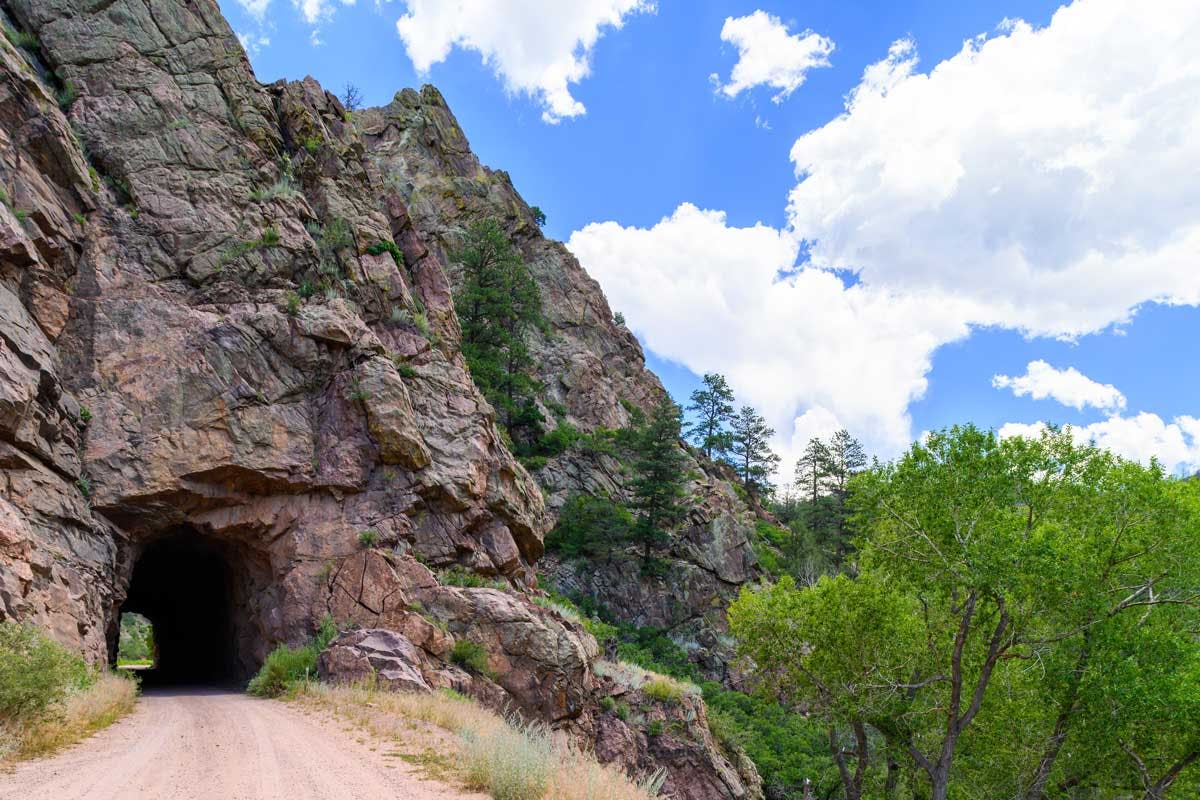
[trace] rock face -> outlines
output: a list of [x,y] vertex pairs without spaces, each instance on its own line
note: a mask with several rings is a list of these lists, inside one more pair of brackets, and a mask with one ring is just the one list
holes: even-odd
[[[665,770],[665,796],[698,800],[762,798],[757,772],[742,754],[724,752],[709,731],[704,702],[689,690],[666,698],[645,691],[653,677],[635,668],[599,661],[595,640],[579,625],[531,602],[525,595],[483,588],[466,589],[439,585],[433,574],[411,559],[373,553],[357,558],[347,574],[331,578],[337,585],[366,585],[368,597],[386,585],[395,593],[391,612],[383,616],[358,615],[364,625],[386,621],[386,628],[364,628],[343,634],[320,655],[319,667],[323,680],[339,684],[373,680],[399,691],[428,691],[446,687],[470,695],[499,712],[517,709],[527,717],[549,723],[606,763],[617,763],[636,776]],[[482,646],[487,654],[486,673],[454,664],[451,654],[458,639]]]
[[[391,182],[423,242],[413,253],[433,252],[444,264],[472,223],[485,219],[499,220],[520,249],[539,286],[551,335],[535,335],[532,348],[542,386],[541,408],[545,417],[587,432],[630,425],[632,407],[647,411],[666,394],[656,375],[647,370],[639,343],[627,328],[617,323],[599,286],[562,244],[543,237],[530,209],[515,190],[507,173],[482,167],[440,93],[427,86],[420,92],[402,90],[390,105],[356,114],[356,124],[362,132],[371,168]],[[631,559],[591,563],[562,563],[547,557],[538,567],[560,587],[595,597],[620,620],[662,629],[690,650],[699,666],[712,678],[727,679],[730,654],[724,610],[741,585],[756,576],[753,547],[754,516],[733,491],[724,472],[691,460],[693,506],[686,526],[662,555],[668,572],[660,578],[644,579]],[[614,459],[573,447],[538,470],[534,476],[545,491],[552,516],[572,494],[580,492],[627,499],[628,472]]]
[[[602,292],[561,245],[544,239],[505,174],[481,167],[436,89],[403,90],[388,107],[350,114],[312,79],[261,85],[213,0],[0,0],[7,21],[38,40],[32,51],[0,38],[0,465],[0,619],[32,620],[97,661],[113,657],[122,605],[136,597],[153,621],[157,591],[131,592],[138,560],[153,548],[156,562],[187,570],[187,543],[223,565],[217,590],[232,610],[221,632],[230,677],[247,677],[277,642],[301,643],[326,613],[361,628],[322,661],[330,673],[359,674],[368,664],[398,688],[469,684],[484,700],[505,701],[590,743],[600,735],[595,642],[585,631],[528,601],[544,536],[566,495],[602,483],[609,466],[570,450],[540,471],[546,493],[507,449],[462,360],[447,253],[474,219],[495,215],[515,239],[537,276],[553,334],[535,342],[547,414],[588,430],[628,425],[631,407],[649,407],[663,392],[630,332],[615,324]],[[723,481],[699,478],[696,518],[674,547],[673,561],[689,573],[686,611],[674,615],[651,586],[621,571],[587,573],[585,586],[625,615],[700,638],[721,630],[720,600],[752,571],[745,512]],[[704,730],[672,777],[676,797],[754,797],[754,771],[733,769]],[[494,681],[470,675],[448,661],[456,637],[486,646]],[[443,587],[426,565],[483,574],[513,591]],[[632,768],[671,762],[647,741],[619,759]]]

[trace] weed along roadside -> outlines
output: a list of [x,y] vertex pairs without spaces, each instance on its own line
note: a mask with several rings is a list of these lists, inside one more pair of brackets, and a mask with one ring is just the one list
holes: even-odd
[[0,625],[0,766],[22,760],[51,754],[106,727],[133,710],[137,696],[137,683],[131,676],[93,668],[33,625],[4,621]]
[[[584,800],[600,797],[616,800],[647,800],[657,795],[666,776],[659,770],[635,780],[618,767],[600,765],[594,757],[568,745],[565,737],[555,736],[545,724],[524,720],[516,710],[498,714],[454,689],[386,690],[372,668],[368,678],[349,685],[329,685],[319,679],[321,655],[332,644],[336,652],[338,630],[331,618],[325,618],[313,640],[299,647],[280,646],[271,652],[259,673],[250,681],[247,691],[261,697],[272,698],[304,708],[333,714],[393,748],[396,756],[420,767],[429,778],[454,781],[469,789],[483,791],[498,800]],[[484,645],[462,638],[449,650],[447,669],[467,670],[490,683],[496,676],[488,666],[488,654]],[[396,642],[396,635],[354,636],[360,646],[380,646],[372,642]],[[674,687],[676,682],[660,677],[658,682]],[[394,669],[384,669],[389,680],[395,680]]]

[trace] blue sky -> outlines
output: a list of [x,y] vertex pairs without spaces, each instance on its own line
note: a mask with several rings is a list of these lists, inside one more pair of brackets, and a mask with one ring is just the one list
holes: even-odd
[[[779,432],[777,445],[787,458],[810,436],[844,424],[886,456],[923,431],[963,421],[1020,432],[1034,422],[1070,423],[1130,457],[1157,455],[1178,471],[1200,469],[1200,375],[1189,358],[1200,329],[1196,269],[1200,197],[1195,146],[1162,132],[1191,130],[1195,119],[1170,110],[1197,98],[1187,34],[1200,30],[1193,2],[1168,0],[1154,10],[1119,0],[1081,0],[1054,17],[1058,2],[835,1],[633,0],[457,0],[467,11],[436,0],[220,0],[263,82],[312,75],[334,92],[353,82],[371,105],[386,103],[399,88],[432,82],[443,92],[483,162],[508,171],[525,198],[548,213],[547,233],[570,244],[644,343],[651,363],[677,399],[684,399],[707,368],[727,373],[743,398],[764,410]],[[1165,64],[1177,49],[1177,75],[1150,69],[1155,54]],[[549,78],[581,63],[588,73],[555,83]],[[800,269],[795,284],[772,282],[768,276]],[[734,65],[745,66],[744,87],[734,87]],[[997,374],[1026,380],[993,386]],[[796,65],[808,46],[816,63]],[[1142,122],[1141,135],[1114,135]]]

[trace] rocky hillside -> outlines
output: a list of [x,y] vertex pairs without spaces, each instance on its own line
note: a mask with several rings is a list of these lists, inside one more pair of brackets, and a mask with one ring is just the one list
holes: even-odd
[[[474,219],[498,218],[520,247],[538,280],[551,329],[535,343],[546,412],[585,431],[627,425],[630,407],[647,407],[663,394],[631,333],[616,324],[600,290],[561,244],[545,240],[505,174],[481,167],[437,90],[401,91],[389,106],[350,114],[313,80],[261,85],[213,0],[4,0],[10,35],[0,46],[0,453],[0,617],[35,621],[98,661],[115,652],[120,612],[142,553],[178,540],[202,544],[224,563],[230,675],[247,676],[277,642],[302,642],[323,616],[400,635],[442,670],[454,641],[465,637],[487,647],[490,675],[465,687],[497,703],[511,701],[634,769],[664,766],[676,797],[752,797],[758,793],[754,769],[716,747],[694,708],[661,736],[626,727],[613,742],[614,721],[599,703],[615,690],[597,671],[597,644],[579,625],[529,601],[553,512],[574,490],[624,491],[620,468],[608,458],[568,449],[531,477],[506,447],[460,353],[449,251]],[[697,470],[695,511],[671,549],[672,577],[647,579],[625,566],[550,565],[557,578],[593,594],[626,619],[673,630],[721,672],[722,603],[753,571],[750,516],[726,482]],[[452,566],[499,581],[510,590],[442,586],[435,570]]]
[[[366,148],[368,169],[400,197],[420,242],[399,242],[406,253],[432,251],[440,263],[446,264],[452,285],[458,277],[447,254],[457,249],[471,224],[488,218],[502,221],[538,282],[549,327],[548,334],[535,334],[532,351],[543,388],[540,399],[544,417],[586,433],[630,425],[632,407],[648,410],[666,394],[656,375],[646,369],[640,344],[626,327],[617,323],[599,286],[561,243],[546,239],[506,173],[481,166],[440,93],[428,85],[419,92],[404,90],[387,106],[355,113],[352,120]],[[643,577],[634,558],[568,564],[547,556],[537,566],[562,589],[594,598],[621,621],[664,630],[689,649],[702,669],[717,680],[727,677],[730,652],[724,641],[724,607],[740,585],[755,576],[753,549],[754,516],[721,473],[688,459],[693,501],[687,525],[673,539],[665,555],[666,575]],[[534,471],[552,516],[572,494],[579,492],[624,498],[628,476],[616,459],[575,446]]]

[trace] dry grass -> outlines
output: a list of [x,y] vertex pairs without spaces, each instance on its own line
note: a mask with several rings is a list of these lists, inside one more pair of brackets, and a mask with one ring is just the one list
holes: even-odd
[[539,596],[534,595],[532,599],[535,604],[552,611],[570,621],[579,623],[583,623],[583,618],[577,608],[564,603],[553,600],[547,597]]
[[668,702],[676,702],[684,695],[701,695],[701,688],[692,683],[680,680],[645,669],[635,664],[623,661],[613,662],[600,660],[595,663],[594,670],[598,675],[609,678],[626,687],[641,690],[653,698]]
[[69,694],[60,704],[50,708],[43,717],[31,723],[22,723],[0,726],[0,764],[49,754],[76,742],[109,725],[133,710],[137,695],[137,684],[130,679],[106,672],[98,675],[92,685]]
[[[542,726],[506,719],[461,696],[448,692],[425,694],[385,692],[369,688],[346,688],[309,684],[295,687],[292,697],[309,706],[330,711],[380,736],[391,738],[398,748],[411,743],[413,722],[427,723],[453,735],[438,743],[452,750],[447,771],[469,788],[482,790],[499,800],[648,800],[656,795],[662,780],[660,775],[637,783],[615,768],[601,765],[588,755],[570,751],[556,744],[550,732]],[[397,753],[397,757],[409,756],[410,762],[418,762],[420,754]]]

